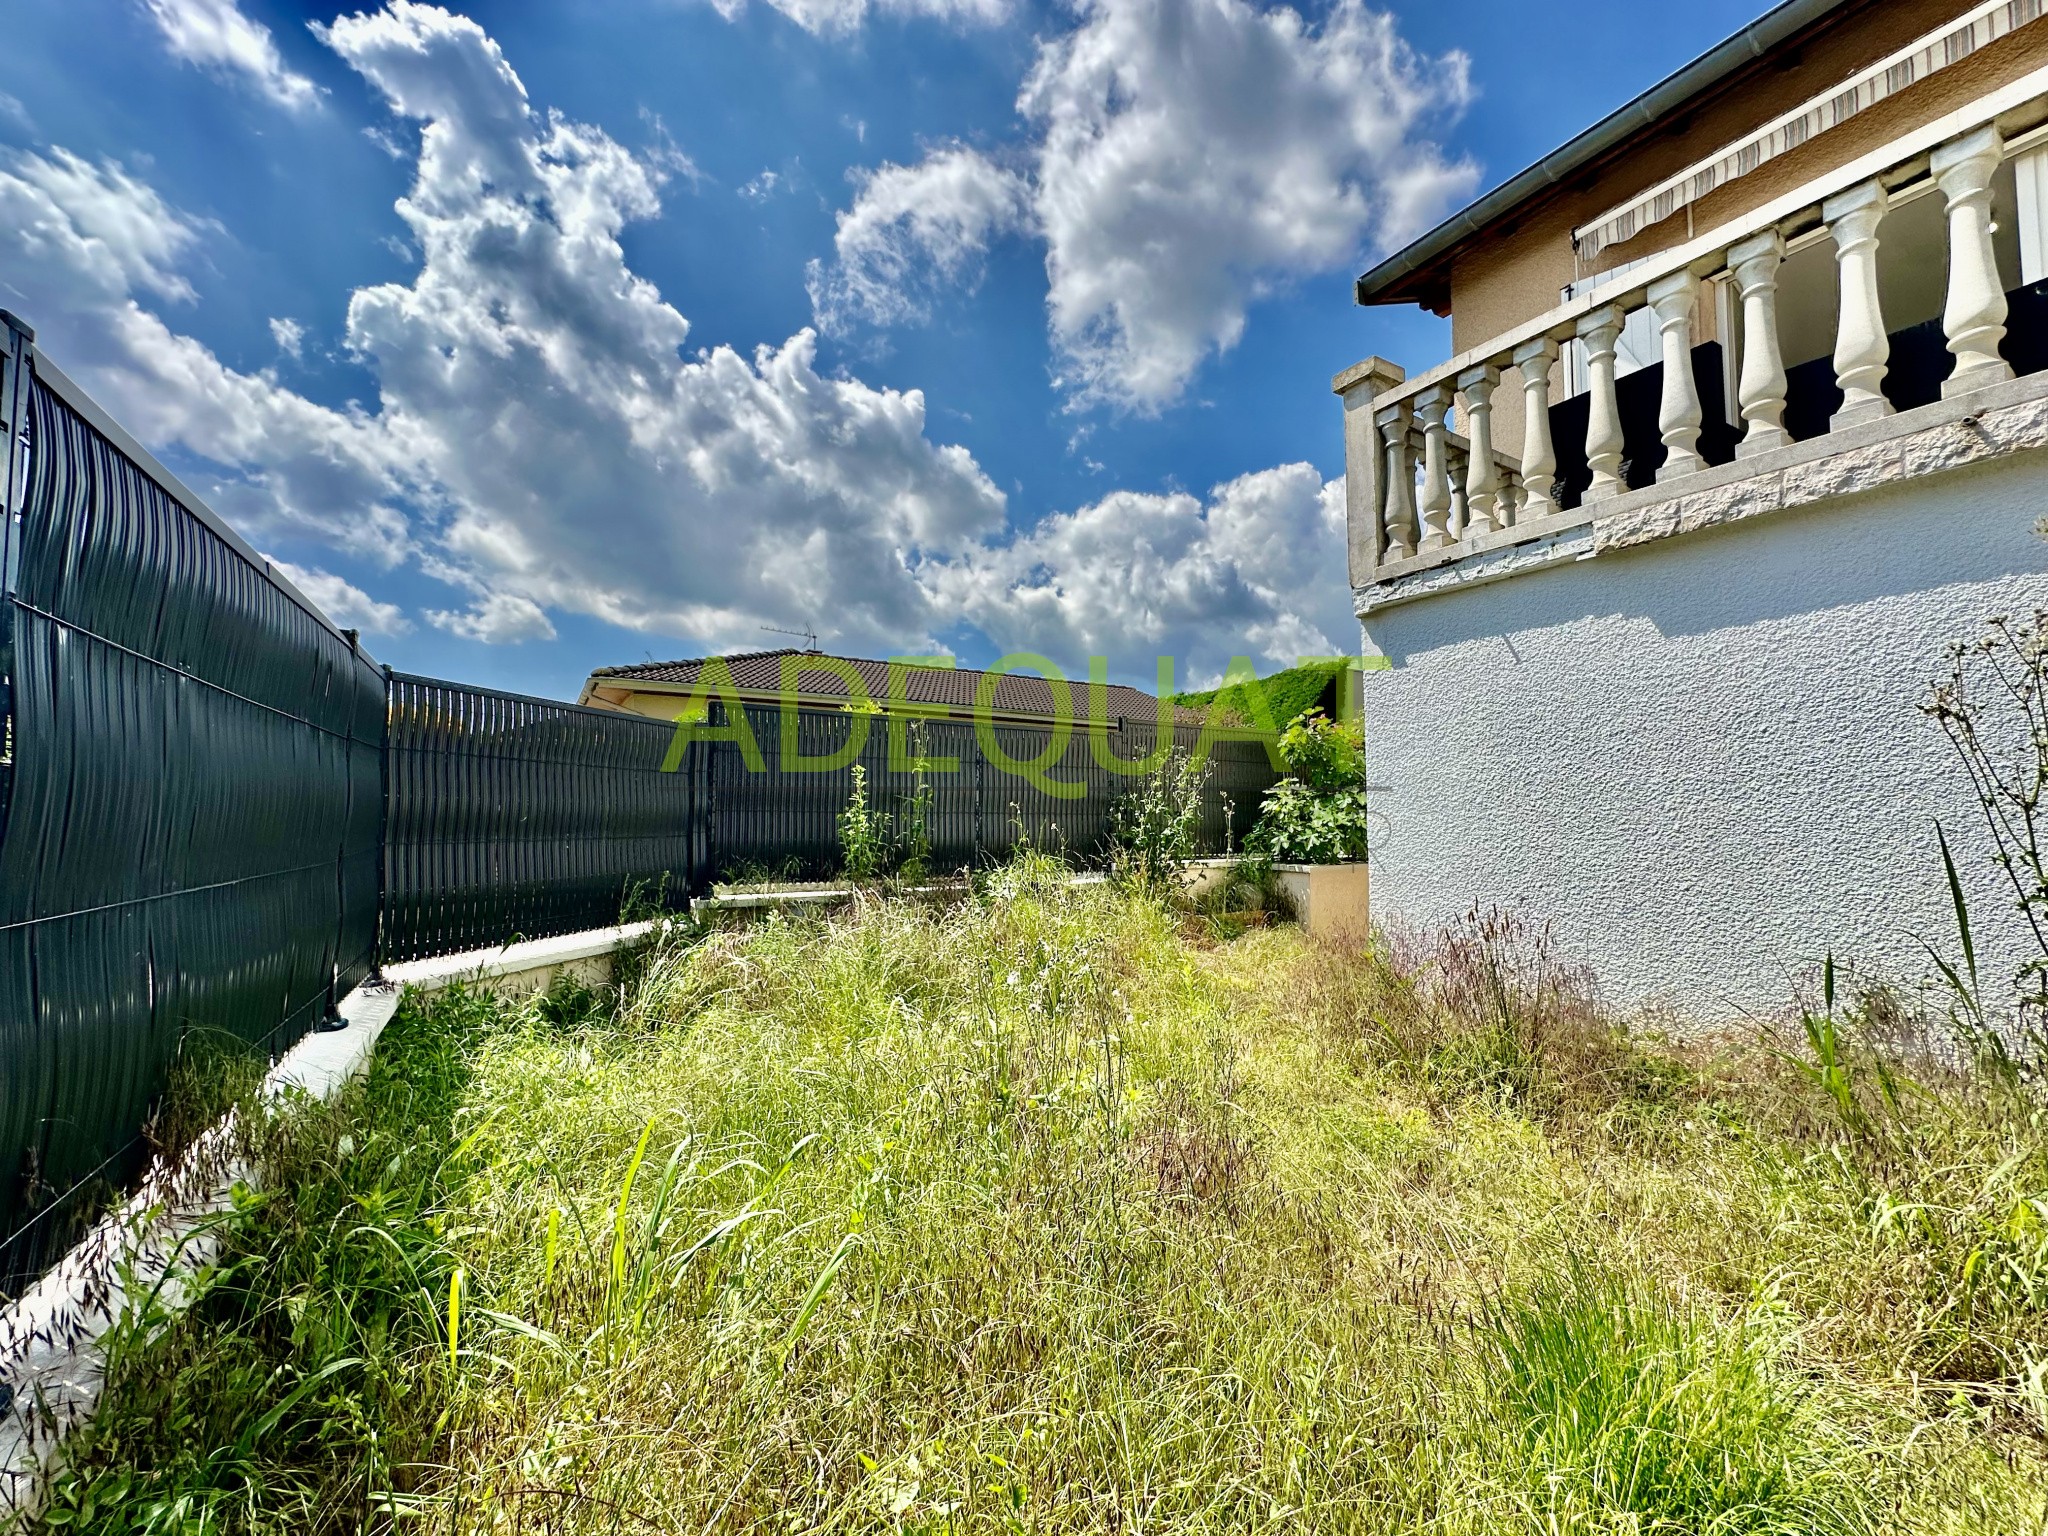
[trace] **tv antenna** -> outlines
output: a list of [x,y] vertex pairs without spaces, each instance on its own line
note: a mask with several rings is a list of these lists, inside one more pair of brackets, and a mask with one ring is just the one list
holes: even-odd
[[758,626],[762,631],[806,639],[806,648],[815,651],[817,647],[818,636],[814,630],[807,628],[801,630],[767,625]]

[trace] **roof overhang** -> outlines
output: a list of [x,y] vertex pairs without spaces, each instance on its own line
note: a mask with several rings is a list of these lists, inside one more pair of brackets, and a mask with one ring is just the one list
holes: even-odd
[[1497,187],[1356,279],[1355,299],[1360,306],[1412,302],[1441,313],[1449,308],[1449,275],[1442,259],[1453,249],[1548,190],[1566,182],[1643,131],[1833,13],[1861,0],[1788,0],[1689,63],[1538,162]]
[[[1057,716],[1014,710],[981,709],[980,705],[892,698],[873,701],[875,716],[899,715],[904,718],[967,721],[984,720],[993,725],[1049,726],[1057,723]],[[577,703],[600,708],[615,708],[595,696],[600,688],[623,694],[690,696],[699,692],[699,683],[668,680],[637,679],[599,672],[588,677]],[[778,707],[786,703],[801,710],[846,712],[847,695],[814,694],[736,685],[712,691],[711,697],[730,697],[746,705]],[[1085,728],[1090,721],[1078,715],[1069,719],[1070,728]],[[1104,723],[1119,730],[1124,716],[1114,716]]]

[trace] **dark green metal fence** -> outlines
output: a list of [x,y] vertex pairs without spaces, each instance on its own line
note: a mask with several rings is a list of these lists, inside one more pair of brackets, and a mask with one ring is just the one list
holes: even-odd
[[702,749],[692,749],[673,772],[662,769],[674,731],[662,722],[403,674],[391,674],[383,958],[401,961],[611,925],[631,896],[676,908],[709,878]]
[[[1053,727],[937,719],[902,722],[829,710],[790,710],[750,705],[743,712],[764,771],[753,771],[736,740],[700,741],[690,750],[707,753],[711,866],[723,876],[757,873],[821,879],[837,872],[841,861],[839,818],[851,799],[857,765],[871,806],[889,815],[901,830],[912,818],[921,819],[934,871],[960,870],[1002,858],[1023,842],[1085,864],[1100,863],[1108,853],[1113,806],[1137,788],[1144,762],[1154,758],[1158,728],[1153,720]],[[1228,737],[1210,742],[1199,844],[1205,852],[1221,854],[1248,831],[1274,774],[1263,742]],[[1201,730],[1181,725],[1172,731],[1175,747],[1194,750]]]
[[0,672],[7,680],[4,832],[0,832],[0,1288],[10,1288],[62,1247],[94,1191],[126,1183],[148,1153],[143,1128],[180,1046],[193,1032],[215,1032],[276,1052],[315,1025],[375,964],[385,700],[381,671],[39,355],[26,331],[10,324],[4,382],[9,468],[4,600],[0,600]]

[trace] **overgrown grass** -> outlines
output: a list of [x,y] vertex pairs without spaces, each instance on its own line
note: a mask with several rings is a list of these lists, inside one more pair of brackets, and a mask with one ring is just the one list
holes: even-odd
[[74,1444],[52,1517],[103,1531],[820,1531],[2039,1532],[2043,1522],[2048,1166],[2033,1101],[1898,1040],[1878,1000],[1839,1009],[1836,1063],[1883,1117],[1846,1115],[1811,1041],[1790,1035],[1682,1048],[1617,1026],[1541,935],[1498,915],[1386,952],[1322,949],[1285,928],[1235,938],[1137,891],[1070,887],[1030,859],[987,876],[959,908],[873,901],[828,922],[780,923],[669,945],[622,1003],[596,992],[510,1008],[460,994],[402,1012],[365,1090],[268,1132],[266,1189],[231,1228],[230,1256],[196,1311],[125,1332],[106,1411]]

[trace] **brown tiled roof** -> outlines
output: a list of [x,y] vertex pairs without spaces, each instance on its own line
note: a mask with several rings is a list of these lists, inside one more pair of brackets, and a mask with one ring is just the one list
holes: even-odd
[[[813,657],[849,664],[865,684],[870,698],[881,703],[888,695],[888,661],[861,658],[822,658],[820,653],[786,648],[724,656],[737,688],[747,693],[772,693],[780,689],[784,656]],[[967,712],[973,709],[985,670],[912,665],[905,668],[903,690],[908,700]],[[994,685],[993,708],[1003,715],[1056,715],[1053,685],[1044,677],[1022,672],[999,675]],[[686,685],[695,684],[708,657],[595,669],[590,680],[608,679]],[[1157,697],[1122,684],[1107,685],[1104,709],[1107,718],[1157,719]],[[838,671],[821,668],[800,672],[796,686],[804,698],[845,698],[850,694],[846,678]],[[1085,677],[1068,680],[1073,716],[1084,720],[1091,705]],[[1200,710],[1176,708],[1179,720],[1199,724],[1205,717]]]

